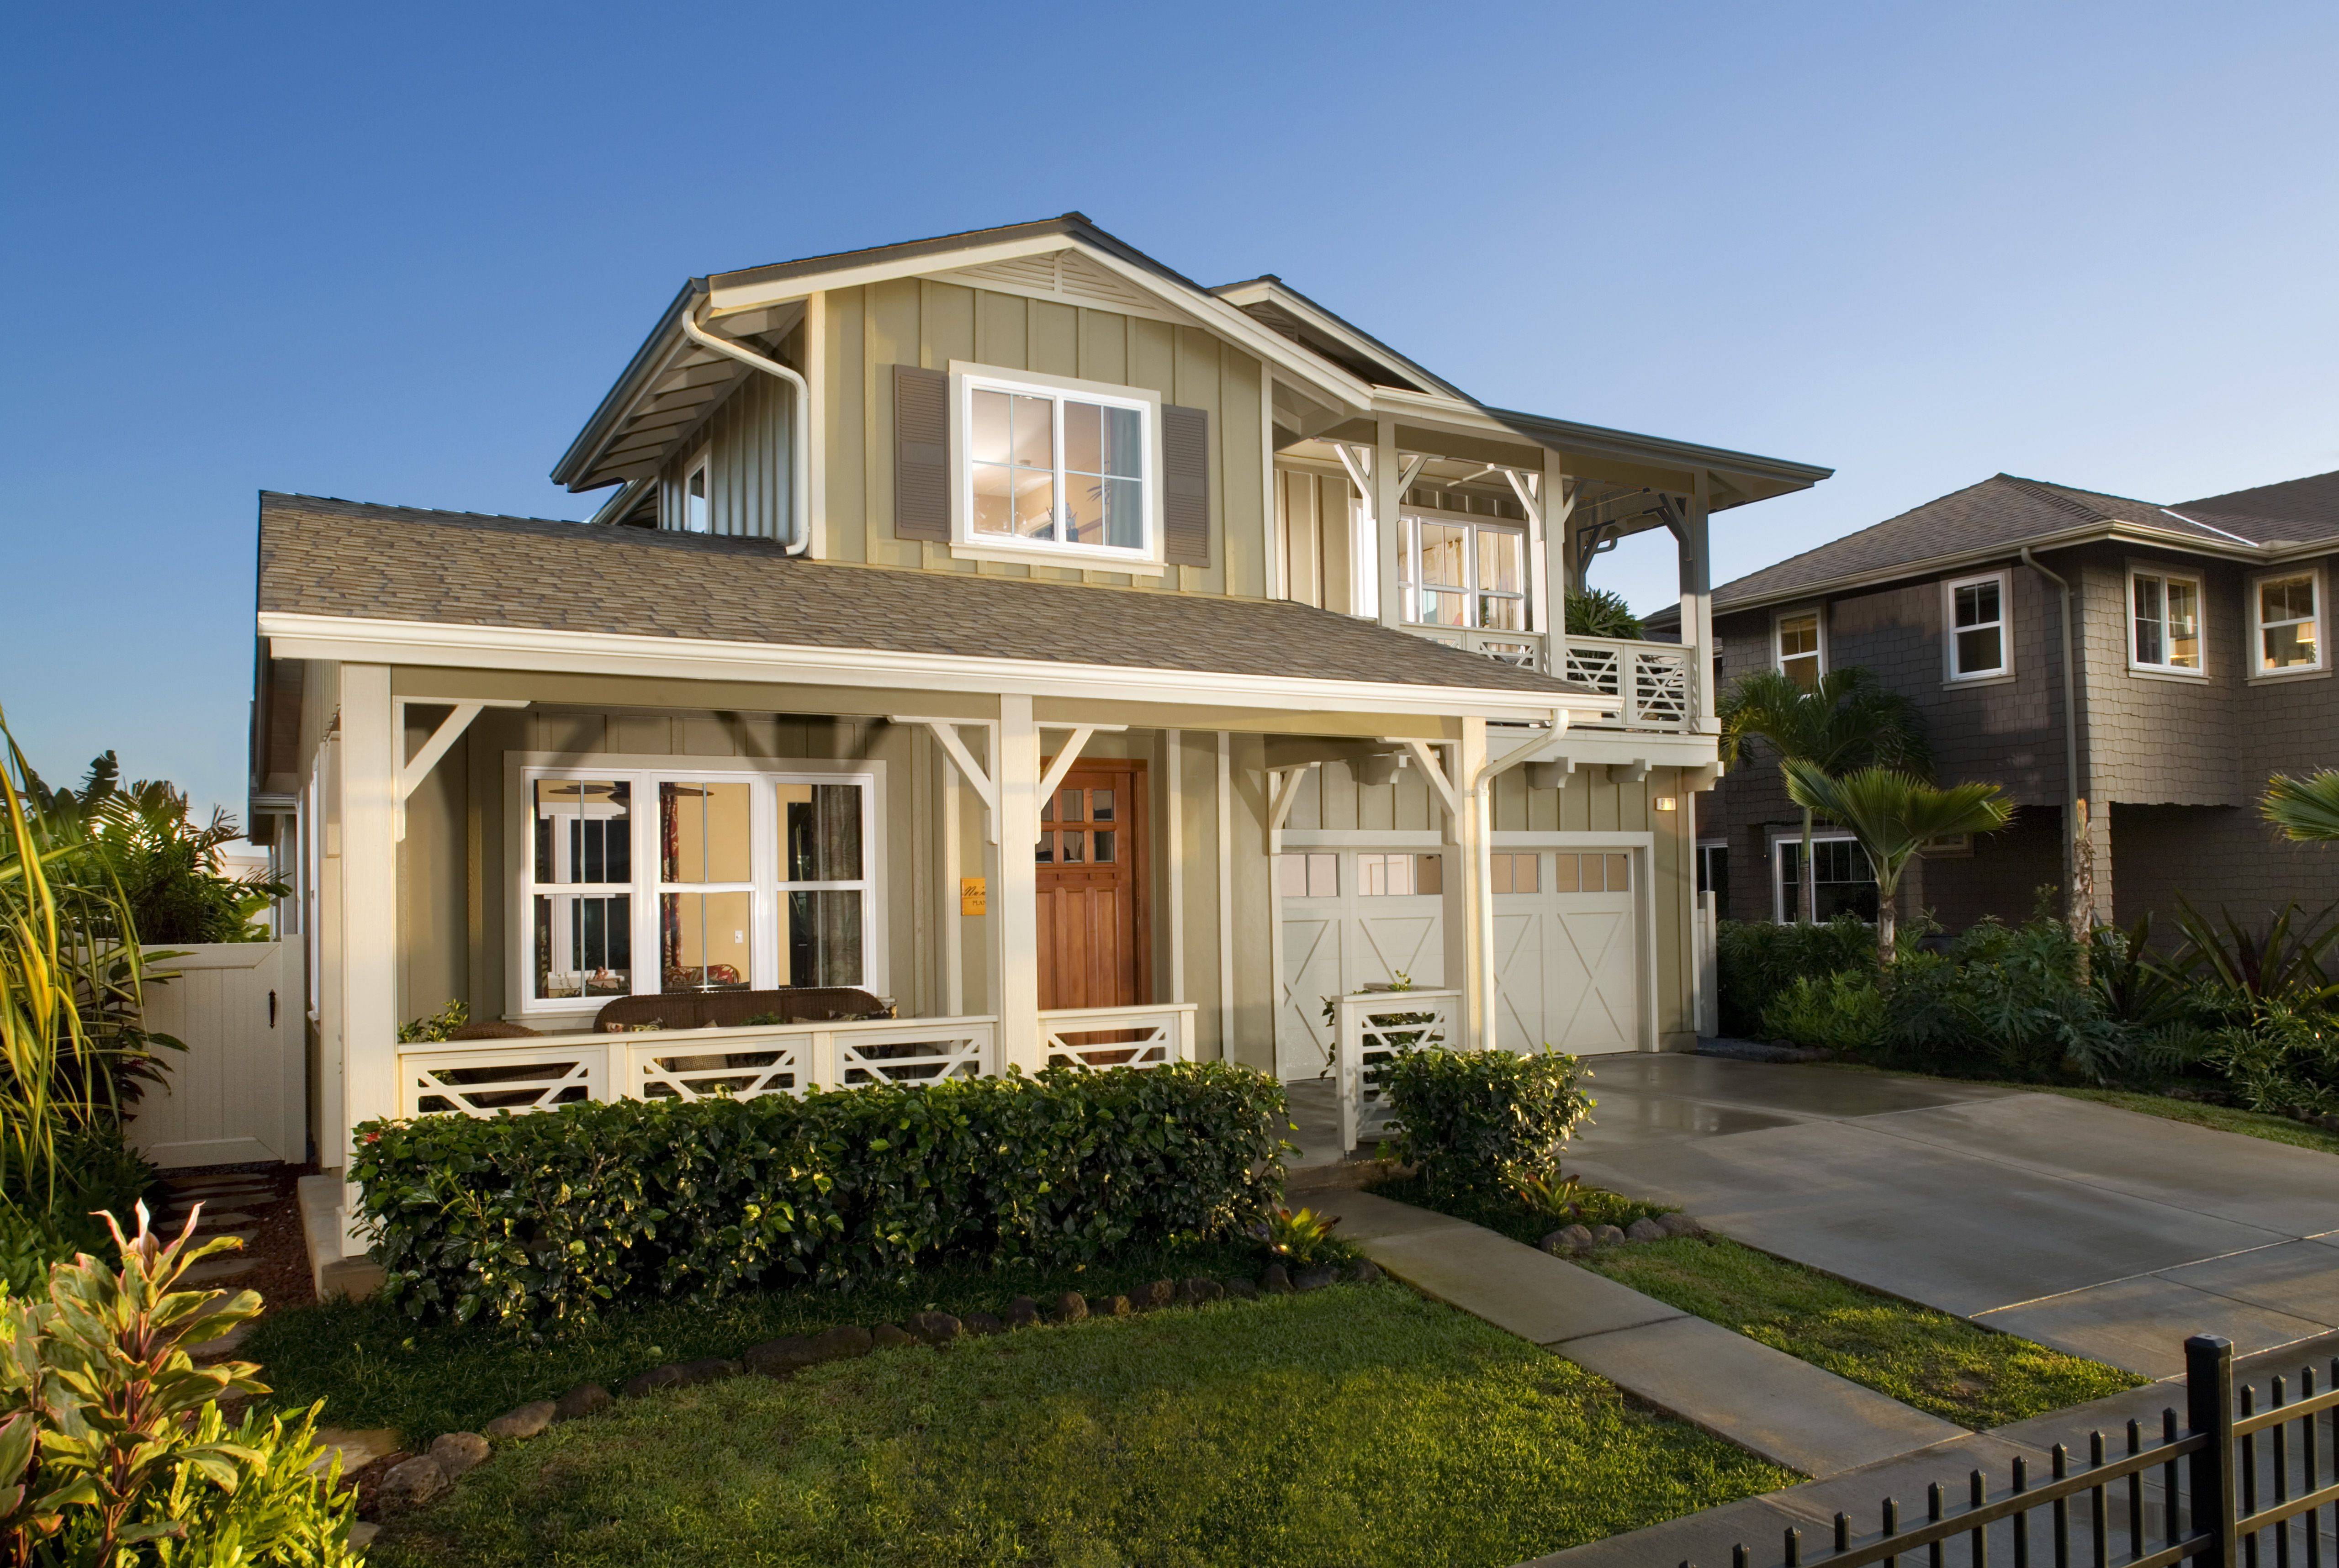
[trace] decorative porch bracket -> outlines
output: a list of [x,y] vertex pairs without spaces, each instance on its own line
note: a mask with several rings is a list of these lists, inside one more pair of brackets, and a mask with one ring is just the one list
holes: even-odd
[[1270,774],[1271,789],[1267,835],[1268,855],[1280,853],[1283,832],[1301,788],[1312,769],[1321,764],[1309,763]]
[[[1002,810],[997,781],[997,723],[992,720],[890,715],[890,724],[925,725],[985,804],[990,843],[1002,843]],[[1035,727],[1043,730],[1069,730],[1071,735],[1039,783],[1035,799],[1044,801],[1050,798],[1079,758],[1091,737],[1097,733],[1121,733],[1127,725],[1042,724]],[[961,725],[978,725],[985,730],[988,765],[978,764],[957,732]]]
[[406,803],[456,742],[461,738],[475,719],[488,708],[526,708],[530,699],[467,699],[442,705],[430,699],[392,698],[392,733],[395,742],[402,745],[406,709],[410,705],[429,706],[451,705],[451,710],[413,757],[399,768],[396,780],[395,838],[402,843],[407,832]]

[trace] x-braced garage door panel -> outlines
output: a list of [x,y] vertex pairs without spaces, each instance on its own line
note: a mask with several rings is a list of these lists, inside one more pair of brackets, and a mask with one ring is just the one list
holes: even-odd
[[1494,854],[1494,942],[1497,991],[1497,1040],[1503,1046],[1525,1051],[1547,1044],[1579,1055],[1636,1050],[1640,1044],[1640,922],[1636,917],[1633,856],[1622,852],[1524,851]]
[[1276,1030],[1277,1073],[1286,1080],[1315,1078],[1326,1070],[1334,1050],[1333,1026],[1324,1015],[1324,999],[1408,977],[1416,987],[1439,988],[1444,982],[1443,856],[1435,853],[1318,850],[1288,853],[1279,857],[1277,872],[1281,896],[1283,972]]

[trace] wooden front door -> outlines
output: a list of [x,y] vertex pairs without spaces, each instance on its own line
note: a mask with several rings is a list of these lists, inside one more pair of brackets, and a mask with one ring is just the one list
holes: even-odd
[[1037,850],[1039,988],[1041,1010],[1138,1005],[1150,1000],[1145,885],[1145,774],[1142,761],[1105,761],[1078,764],[1069,772],[1052,799],[1042,804],[1040,842]]

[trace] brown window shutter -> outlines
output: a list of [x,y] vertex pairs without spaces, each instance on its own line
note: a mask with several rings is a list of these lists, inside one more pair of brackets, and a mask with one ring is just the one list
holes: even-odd
[[1171,565],[1203,567],[1209,566],[1209,462],[1208,442],[1208,412],[1202,409],[1166,404],[1161,408],[1164,497],[1165,560]]
[[948,375],[911,365],[893,366],[895,537],[948,543],[951,530]]

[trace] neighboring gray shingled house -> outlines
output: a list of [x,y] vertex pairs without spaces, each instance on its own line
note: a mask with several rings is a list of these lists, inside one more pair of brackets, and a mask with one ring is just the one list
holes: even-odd
[[[2269,775],[2339,764],[2339,696],[2330,641],[2331,564],[2339,554],[2339,471],[2164,506],[2001,474],[1714,589],[1716,676],[1722,685],[1766,666],[1798,674],[1864,665],[1921,707],[1942,780],[1984,779],[2002,784],[2020,810],[2008,832],[1926,858],[1902,896],[1954,931],[1986,914],[2021,919],[2045,887],[2123,924],[2150,912],[2166,932],[2178,897],[2252,918],[2293,899],[2316,909],[2339,895],[2339,861],[2275,838],[2254,810]],[[1724,913],[1744,921],[1793,917],[1800,819],[1767,753],[1700,801],[1701,883],[1724,889]],[[1817,852],[1821,912],[1873,907],[1874,887],[1855,848],[1840,838]],[[2075,653],[2066,679],[2066,613]],[[1655,636],[1668,635],[1671,613],[1652,622]]]

